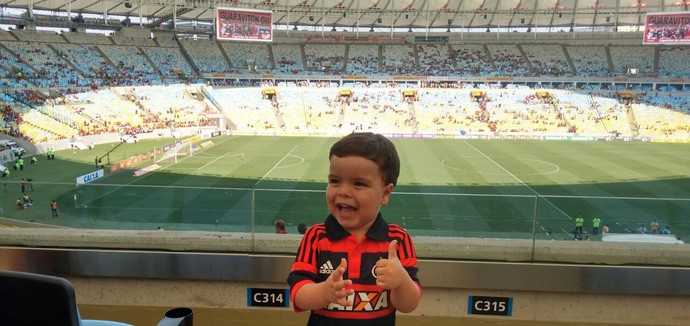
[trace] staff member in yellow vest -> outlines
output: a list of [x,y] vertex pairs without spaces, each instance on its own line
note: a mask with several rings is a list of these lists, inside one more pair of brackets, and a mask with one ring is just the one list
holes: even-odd
[[583,230],[582,229],[584,221],[584,220],[579,214],[578,216],[575,220],[576,227],[575,230],[577,234],[578,232],[581,236],[583,234]]
[[597,216],[596,215],[593,219],[592,224],[592,235],[597,235],[598,233],[601,221],[601,219]]

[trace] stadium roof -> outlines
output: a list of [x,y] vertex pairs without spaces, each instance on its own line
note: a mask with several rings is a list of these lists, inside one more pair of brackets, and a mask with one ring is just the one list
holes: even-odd
[[643,24],[646,12],[669,12],[688,11],[689,0],[126,0],[5,0],[4,8],[18,8],[59,12],[83,13],[146,17],[158,24],[165,23],[174,17],[180,20],[212,21],[216,7],[264,10],[272,10],[274,25],[305,25],[335,27],[349,27],[353,26],[383,28],[395,27],[400,28],[493,28],[557,26],[568,27],[596,26],[603,29],[621,26]]

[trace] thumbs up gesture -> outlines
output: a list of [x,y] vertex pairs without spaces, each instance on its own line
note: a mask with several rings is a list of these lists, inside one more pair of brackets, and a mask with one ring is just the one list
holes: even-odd
[[405,279],[409,277],[406,270],[405,270],[400,261],[397,254],[397,240],[394,240],[389,243],[388,250],[388,258],[377,261],[375,269],[375,274],[377,278],[376,284],[383,289],[389,290],[398,289]]

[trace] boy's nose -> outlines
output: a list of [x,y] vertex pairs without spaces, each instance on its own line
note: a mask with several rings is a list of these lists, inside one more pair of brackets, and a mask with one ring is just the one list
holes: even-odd
[[338,189],[338,195],[341,196],[350,196],[351,188],[350,186],[346,185],[341,185]]

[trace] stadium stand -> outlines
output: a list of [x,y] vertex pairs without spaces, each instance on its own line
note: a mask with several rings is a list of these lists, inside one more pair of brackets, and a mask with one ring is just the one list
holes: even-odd
[[346,46],[344,45],[306,44],[304,47],[305,57],[307,64],[307,70],[313,74],[317,74],[340,75],[344,70],[345,52]]
[[455,45],[453,51],[452,58],[454,59],[458,69],[458,76],[488,76],[493,70],[491,63],[490,58],[482,45],[472,44],[468,44],[466,45]]
[[268,45],[264,44],[247,44],[239,48],[237,44],[225,43],[221,43],[223,49],[237,72],[249,73],[254,72],[269,72],[273,67]]
[[531,62],[534,76],[550,76],[554,77],[563,76],[568,76],[572,75],[572,71],[565,56],[562,45],[548,44],[523,44],[522,48],[527,56],[529,62]]
[[494,64],[496,68],[492,75],[501,76],[530,76],[530,69],[527,62],[520,51],[520,49],[513,44],[509,45],[489,44],[487,47],[492,56],[491,60]]
[[100,45],[98,47],[108,58],[115,66],[120,73],[116,76],[111,76],[117,85],[159,85],[163,84],[160,73],[156,71],[151,63],[150,59],[146,57],[144,52],[137,47],[133,46]]
[[416,45],[417,51],[416,51],[419,58],[420,68],[419,73],[426,76],[450,76],[456,74],[456,70],[454,68],[454,62],[449,52],[451,47],[447,44],[421,44]]
[[273,56],[275,59],[275,72],[291,75],[292,74],[301,74],[304,70],[304,62],[300,46],[296,44],[272,44]]
[[383,72],[389,75],[411,75],[415,73],[418,67],[417,56],[414,51],[415,47],[408,45],[396,45],[392,44],[390,45],[386,44],[382,46],[383,60]]
[[196,74],[192,68],[178,48],[141,47],[142,49],[147,57],[148,57],[165,79],[179,80],[178,77],[184,79],[190,78],[194,81]]
[[641,46],[611,46],[609,49],[613,66],[614,75],[619,76],[624,76],[630,78],[635,78],[647,76],[652,76],[655,74],[653,61],[655,49],[653,47]]
[[353,44],[348,46],[348,58],[346,68],[347,74],[362,75],[375,75],[379,70],[379,47],[377,46]]
[[220,50],[219,45],[214,42],[206,40],[200,40],[182,39],[180,42],[189,55],[195,66],[198,67],[200,73],[225,73],[230,71],[231,69],[226,60],[226,58]]
[[607,61],[606,49],[602,46],[565,46],[568,52],[575,68],[576,75],[582,77],[605,77],[609,76],[610,69],[608,59]]
[[676,78],[686,78],[690,77],[690,63],[686,58],[690,53],[690,49],[685,47],[664,47],[659,50],[659,77]]

